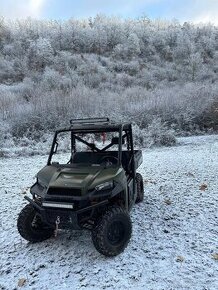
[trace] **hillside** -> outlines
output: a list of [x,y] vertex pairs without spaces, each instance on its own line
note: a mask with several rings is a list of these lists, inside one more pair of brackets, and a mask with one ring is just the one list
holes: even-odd
[[25,138],[37,140],[49,130],[67,123],[70,118],[85,116],[109,116],[116,120],[126,120],[135,122],[139,130],[157,127],[166,130],[173,130],[176,135],[185,135],[218,130],[218,27],[211,25],[195,25],[188,23],[181,24],[176,21],[170,22],[158,20],[152,21],[146,18],[124,20],[113,17],[107,17],[99,15],[94,18],[81,20],[71,19],[67,21],[44,21],[27,19],[22,21],[8,21],[0,18],[0,119],[2,124],[1,128],[0,147],[7,139],[15,142],[19,138]]

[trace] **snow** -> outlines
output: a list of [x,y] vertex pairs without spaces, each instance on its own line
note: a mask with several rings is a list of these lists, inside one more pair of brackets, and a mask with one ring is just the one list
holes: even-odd
[[[153,289],[218,289],[218,262],[213,258],[213,254],[218,253],[218,213],[217,209],[218,195],[218,136],[206,136],[194,138],[181,138],[179,146],[144,150],[144,162],[140,169],[144,179],[145,187],[145,199],[143,203],[135,206],[131,214],[133,225],[133,233],[132,238],[126,250],[120,255],[114,258],[107,258],[99,254],[92,244],[89,232],[85,231],[66,232],[60,231],[57,237],[38,244],[29,244],[19,236],[16,227],[16,222],[18,214],[26,202],[22,197],[28,192],[27,187],[34,182],[34,175],[46,162],[47,156],[41,156],[0,159],[1,177],[0,197],[1,201],[0,224],[0,289],[17,289],[19,279],[24,279],[19,282],[23,289]],[[202,183],[207,186],[206,190],[199,190]]]

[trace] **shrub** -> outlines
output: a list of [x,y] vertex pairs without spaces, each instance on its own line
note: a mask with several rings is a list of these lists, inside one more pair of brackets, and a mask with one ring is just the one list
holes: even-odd
[[133,128],[135,140],[135,145],[138,147],[150,147],[148,148],[155,146],[172,146],[176,144],[176,138],[172,129],[168,129],[168,127],[163,122],[162,123],[160,118],[157,118],[152,121],[146,128],[142,129],[140,129],[138,125],[134,124]]

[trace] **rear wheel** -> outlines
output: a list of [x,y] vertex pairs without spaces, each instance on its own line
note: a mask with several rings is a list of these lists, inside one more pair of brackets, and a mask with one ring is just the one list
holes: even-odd
[[49,238],[53,235],[54,231],[53,229],[49,227],[44,224],[43,223],[40,217],[37,213],[34,207],[30,204],[28,204],[23,208],[18,217],[17,223],[17,227],[19,232],[22,237],[28,241],[33,242],[40,242]]
[[92,237],[93,243],[96,249],[102,254],[109,257],[117,255],[124,251],[131,237],[132,229],[132,225],[131,220],[129,214],[126,210],[121,207],[110,207],[103,215],[97,223],[95,227],[92,231]]
[[136,173],[136,188],[137,192],[136,203],[139,203],[143,201],[144,197],[144,187],[142,175],[140,173]]

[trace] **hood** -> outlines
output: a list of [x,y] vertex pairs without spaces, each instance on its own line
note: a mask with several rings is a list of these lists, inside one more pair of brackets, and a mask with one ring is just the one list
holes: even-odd
[[106,168],[99,166],[77,167],[65,167],[50,165],[44,167],[37,175],[38,180],[40,184],[46,187],[65,188],[71,188],[90,189],[94,188],[97,185],[112,179],[115,177],[119,170],[119,167],[113,168],[112,167]]

